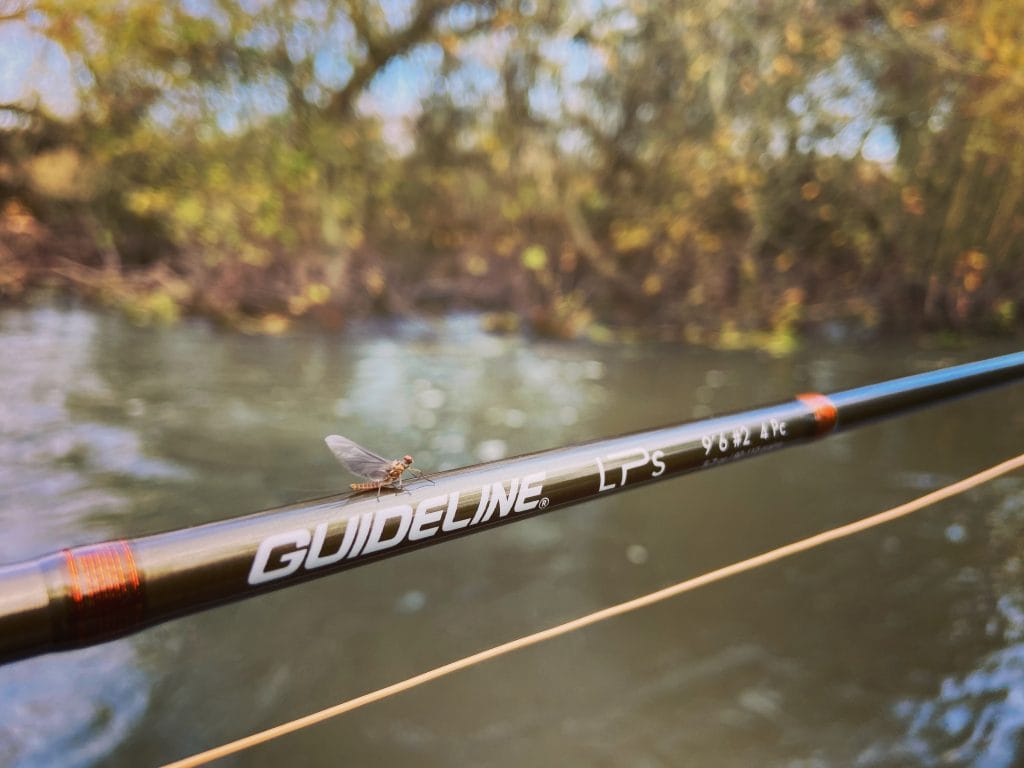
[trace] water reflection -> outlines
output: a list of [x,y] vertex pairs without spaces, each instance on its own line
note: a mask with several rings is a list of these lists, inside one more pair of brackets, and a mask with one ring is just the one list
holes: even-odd
[[1024,731],[1024,644],[1018,644],[994,653],[982,660],[977,669],[963,677],[950,677],[942,681],[938,695],[931,698],[901,701],[894,708],[894,713],[906,730],[894,742],[874,745],[860,756],[856,765],[870,767],[909,764],[924,766],[969,765],[981,768],[1012,768],[1021,764],[1021,735]]
[[[145,455],[132,429],[73,417],[66,403],[77,396],[109,401],[110,394],[91,358],[90,348],[97,332],[97,319],[88,313],[41,310],[30,313],[6,313],[0,321],[0,347],[5,363],[0,377],[0,562],[13,562],[80,541],[114,536],[123,528],[118,518],[130,513],[130,501],[115,487],[121,484],[182,476],[174,466]],[[0,766],[97,765],[122,742],[142,717],[148,703],[150,682],[132,641],[119,641],[73,654],[36,659],[0,668]]]
[[135,648],[129,642],[118,642],[82,651],[71,656],[29,660],[0,670],[0,766],[88,766],[100,764],[124,741],[143,716],[149,702],[150,685]]
[[[892,712],[899,725],[899,734],[890,741],[874,744],[860,756],[857,765],[875,768],[903,761],[923,766],[970,765],[982,768],[1010,768],[1021,764],[1024,729],[1024,591],[1020,542],[1024,540],[1024,494],[1017,483],[1002,483],[1005,496],[993,508],[983,532],[990,537],[989,549],[1002,555],[987,564],[984,572],[972,568],[959,579],[975,588],[970,591],[995,587],[997,594],[994,609],[986,613],[984,634],[1003,646],[984,656],[966,673],[944,677],[935,696],[903,699],[894,705]],[[962,543],[970,530],[966,525],[954,524],[962,532],[951,540]]]
[[[842,388],[1008,350],[975,348],[954,359],[906,348],[816,349],[787,360],[663,347],[610,348],[525,342],[480,334],[472,317],[365,329],[347,337],[246,338],[191,324],[169,331],[139,331],[111,317],[86,312],[9,311],[0,318],[0,351],[20,364],[0,369],[3,438],[0,444],[0,558],[14,560],[71,544],[204,522],[342,488],[349,481],[321,443],[325,434],[342,433],[386,455],[414,454],[418,467],[436,470],[780,399],[795,391]],[[251,753],[245,764],[276,765],[300,752],[306,765],[336,765],[340,748],[355,763],[522,765],[528,763],[678,764],[680,755],[699,765],[925,764],[953,753],[961,763],[1020,759],[1022,602],[1020,582],[1024,481],[1012,476],[985,490],[893,526],[461,675]],[[161,626],[125,641],[0,668],[0,765],[50,765],[60,744],[62,762],[153,765],[301,714],[494,644],[892,505],[1019,451],[1024,394],[1016,387],[817,444],[617,496]]]

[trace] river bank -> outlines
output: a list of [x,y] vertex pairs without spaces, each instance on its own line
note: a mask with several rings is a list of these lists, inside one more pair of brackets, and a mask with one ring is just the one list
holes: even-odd
[[[366,318],[407,318],[468,311],[480,314],[483,329],[498,333],[523,333],[531,337],[587,340],[600,343],[646,341],[676,342],[715,349],[764,349],[777,354],[788,354],[805,341],[864,341],[893,335],[916,339],[918,344],[954,346],[968,344],[974,339],[1020,337],[1010,309],[1003,323],[978,318],[946,323],[921,317],[883,320],[880,304],[854,295],[841,302],[809,302],[805,290],[795,285],[783,290],[778,310],[762,318],[725,303],[701,323],[669,323],[653,318],[646,322],[609,323],[583,300],[558,293],[544,299],[523,289],[521,276],[510,274],[507,291],[493,280],[437,279],[418,284],[387,280],[352,257],[335,259],[331,285],[300,268],[294,274],[235,266],[233,278],[220,269],[217,280],[177,270],[171,256],[148,264],[124,265],[114,249],[104,253],[82,223],[61,231],[45,225],[25,209],[9,203],[0,218],[0,301],[10,306],[32,306],[58,300],[76,300],[122,313],[137,325],[170,326],[187,317],[204,318],[220,326],[250,334],[278,336],[297,329],[337,330]],[[362,293],[350,286],[362,282]]]

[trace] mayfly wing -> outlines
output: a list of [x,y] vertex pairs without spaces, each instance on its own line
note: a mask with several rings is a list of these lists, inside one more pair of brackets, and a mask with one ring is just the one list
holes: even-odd
[[325,442],[338,461],[353,474],[375,481],[381,481],[386,479],[391,462],[361,446],[349,439],[338,435],[331,435],[325,438]]

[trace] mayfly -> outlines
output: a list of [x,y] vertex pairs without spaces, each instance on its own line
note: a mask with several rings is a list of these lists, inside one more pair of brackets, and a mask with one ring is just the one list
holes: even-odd
[[372,452],[349,439],[338,435],[330,435],[325,438],[325,442],[338,461],[352,474],[366,478],[370,482],[352,483],[349,487],[355,491],[365,491],[377,489],[377,498],[384,487],[402,488],[402,477],[406,471],[414,472],[423,477],[423,473],[410,468],[413,461],[412,455],[405,455],[400,459],[388,460]]

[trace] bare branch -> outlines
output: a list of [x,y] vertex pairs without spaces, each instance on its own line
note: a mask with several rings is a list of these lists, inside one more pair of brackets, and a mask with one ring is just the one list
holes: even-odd
[[436,19],[442,12],[455,5],[456,0],[422,0],[413,18],[405,28],[384,39],[379,39],[370,26],[369,20],[361,14],[353,14],[352,21],[367,49],[366,60],[354,69],[352,76],[346,84],[332,99],[326,110],[329,115],[340,117],[347,114],[358,97],[379,71],[396,57],[402,55],[431,37]]

